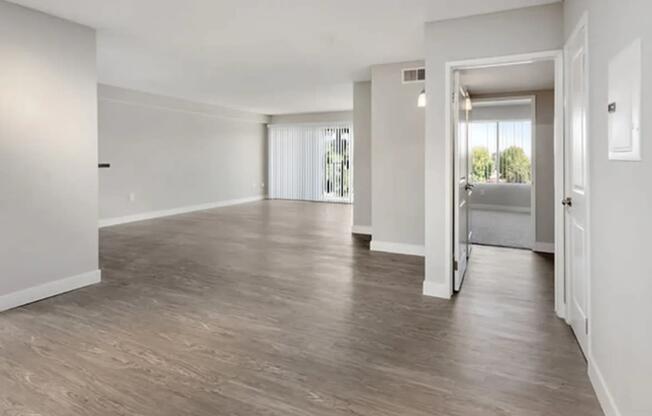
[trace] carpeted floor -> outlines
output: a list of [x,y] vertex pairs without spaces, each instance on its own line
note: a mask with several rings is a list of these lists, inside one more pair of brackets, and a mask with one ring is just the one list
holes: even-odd
[[507,247],[531,249],[532,245],[531,217],[530,213],[508,212],[487,210],[471,209],[471,215],[472,243],[478,244]]

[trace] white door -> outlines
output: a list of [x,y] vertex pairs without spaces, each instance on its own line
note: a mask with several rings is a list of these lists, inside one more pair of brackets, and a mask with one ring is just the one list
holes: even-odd
[[588,201],[587,188],[588,172],[587,153],[587,108],[588,98],[587,79],[587,55],[585,39],[586,28],[582,27],[569,41],[566,47],[566,53],[568,88],[567,106],[568,110],[568,136],[566,142],[566,198],[562,202],[566,208],[565,224],[566,246],[566,276],[568,311],[568,320],[585,355],[588,353],[588,297],[589,293],[588,280]]
[[464,278],[470,253],[469,200],[472,186],[469,182],[468,143],[468,112],[466,104],[466,93],[461,89],[459,72],[455,72],[453,90],[453,118],[455,137],[454,154],[454,187],[455,191],[454,206],[454,219],[455,223],[454,234],[454,290],[459,292]]

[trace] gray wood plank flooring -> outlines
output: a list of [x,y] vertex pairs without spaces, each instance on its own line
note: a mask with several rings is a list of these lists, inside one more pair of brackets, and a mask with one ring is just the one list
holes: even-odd
[[553,315],[552,259],[523,251],[476,246],[462,293],[452,301],[422,297],[423,258],[369,252],[368,241],[350,236],[351,206],[283,201],[261,202],[112,227],[100,231],[103,283],[0,314],[0,415],[88,416],[109,415],[177,416],[182,415],[300,416],[345,415],[368,416],[480,416],[503,415],[526,416],[590,416],[602,414],[586,374],[586,365],[569,328]]

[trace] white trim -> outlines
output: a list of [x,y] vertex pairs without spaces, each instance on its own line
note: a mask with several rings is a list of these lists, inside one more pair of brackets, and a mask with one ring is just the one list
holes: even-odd
[[423,295],[426,296],[439,298],[446,299],[450,299],[451,295],[446,284],[424,280],[423,283]]
[[537,212],[536,205],[536,196],[537,188],[536,184],[537,178],[537,162],[536,164],[537,156],[537,115],[536,108],[537,102],[536,95],[530,95],[531,119],[531,189],[531,212],[530,210],[531,218],[531,248],[535,245],[537,240],[536,229]]
[[[453,267],[454,247],[454,233],[453,212],[456,207],[454,207],[454,189],[453,178],[455,177],[453,172],[454,144],[453,115],[451,111],[451,98],[453,95],[453,71],[456,65],[452,62],[447,62],[445,66],[445,85],[444,104],[445,114],[444,118],[445,122],[444,155],[444,173],[445,191],[443,196],[445,205],[444,216],[444,285],[448,287],[445,293],[449,298],[452,297],[454,285],[454,271]],[[428,280],[427,269],[426,267],[426,280]],[[426,188],[426,193],[430,192],[430,189]],[[427,210],[426,215],[430,212]]]
[[407,244],[401,243],[388,242],[372,240],[370,246],[370,250],[373,251],[390,253],[407,255],[420,256],[425,256],[425,247],[422,245]]
[[368,235],[372,235],[372,228],[371,226],[367,226],[353,225],[351,230],[352,234]]
[[565,133],[565,69],[564,52],[555,61],[554,117],[554,193],[555,249],[554,277],[555,287],[555,311],[557,316],[562,319],[566,318],[565,285],[566,276],[565,269],[565,211],[561,203],[565,193]]
[[0,312],[15,308],[41,300],[78,289],[87,286],[100,283],[101,279],[101,270],[95,270],[90,272],[61,279],[0,296]]
[[[591,156],[588,144],[586,144],[585,157],[586,187],[586,195],[587,201],[586,206],[587,258],[586,262],[587,280],[587,290],[586,288],[589,330],[587,336],[589,355],[592,358],[592,335],[593,331],[591,326],[593,322],[592,317],[592,298],[591,294],[592,282],[591,276],[592,262],[592,246],[591,241],[592,235],[591,194],[592,196],[591,175]],[[586,99],[586,109],[585,123],[586,138],[591,137],[590,127],[591,125],[591,89],[590,78],[591,80],[589,37],[589,18],[588,11],[584,11],[581,20],[585,27],[585,31],[584,44],[586,56],[586,63],[585,67],[586,75],[585,85]],[[595,366],[595,361],[591,359]]]
[[244,198],[207,203],[198,205],[188,206],[164,210],[146,212],[127,216],[104,219],[99,220],[99,228],[103,228],[123,224],[170,216],[199,211],[242,204],[264,200],[266,196],[257,196]]
[[561,50],[550,50],[548,51],[536,52],[530,53],[492,57],[472,59],[456,61],[450,61],[446,63],[446,68],[450,69],[462,70],[488,68],[494,67],[497,65],[506,66],[510,66],[519,64],[532,63],[551,60],[560,54]]
[[614,399],[599,368],[592,357],[590,356],[588,360],[588,371],[590,379],[599,402],[606,416],[621,416],[622,414],[618,408]]
[[471,211],[493,211],[504,212],[521,213],[525,213],[529,214],[532,212],[530,207],[513,206],[490,204],[471,204],[470,207]]
[[541,242],[535,242],[532,249],[534,252],[555,254],[555,244],[553,243]]

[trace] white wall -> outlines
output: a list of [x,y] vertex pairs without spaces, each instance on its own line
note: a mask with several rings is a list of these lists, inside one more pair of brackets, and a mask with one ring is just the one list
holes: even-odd
[[[531,117],[531,108],[530,104],[524,104],[506,105],[489,105],[483,106],[475,105],[470,113],[471,119],[473,121],[486,121],[507,120],[511,121],[516,120],[529,120]],[[493,98],[498,96],[492,95],[486,95],[479,96],[473,95],[473,99],[486,98]],[[526,94],[520,93],[515,93],[506,95],[510,96],[521,96]]]
[[425,162],[426,215],[425,219],[426,239],[426,281],[424,285],[424,293],[441,296],[450,296],[450,276],[445,272],[452,260],[445,255],[445,245],[451,238],[446,227],[446,218],[450,218],[450,207],[446,204],[444,196],[451,185],[448,181],[445,141],[445,106],[450,101],[445,95],[445,62],[485,57],[489,57],[558,49],[563,45],[563,12],[561,4],[548,5],[504,12],[428,23],[426,27],[426,70],[428,103],[426,119]]
[[487,209],[489,208],[499,210],[503,209],[508,211],[514,208],[524,212],[529,212],[531,207],[531,185],[527,184],[503,184],[492,184],[476,183],[471,198],[470,208]]
[[356,82],[354,85],[354,95],[353,99],[354,105],[353,116],[354,132],[355,136],[354,143],[354,186],[353,231],[359,233],[371,233],[372,222],[371,221],[371,199],[372,189],[371,166],[371,82]]
[[[591,274],[590,360],[591,375],[600,399],[608,415],[637,416],[648,416],[652,414],[652,277],[651,247],[652,223],[650,217],[652,194],[650,183],[652,176],[652,77],[652,27],[649,22],[652,11],[652,4],[647,0],[612,1],[608,0],[567,0],[564,5],[566,34],[570,35],[583,13],[588,11],[590,97],[588,143],[589,148],[591,220],[590,224]],[[642,122],[643,160],[639,162],[608,161],[607,144],[607,73],[609,60],[635,39],[641,37],[643,46],[643,107]]]
[[555,207],[557,202],[555,198],[555,171],[554,148],[555,96],[554,91],[533,91],[536,98],[536,185],[536,243],[555,243]]
[[266,191],[262,186],[266,181],[266,116],[195,103],[102,85],[99,90],[99,149],[101,162],[110,163],[112,168],[100,171],[100,218],[106,224],[141,218],[143,214],[207,204],[227,203],[261,197]]
[[5,309],[98,281],[97,180],[97,117],[95,32],[91,29],[0,1],[0,176],[2,180],[0,198],[0,310]]
[[292,124],[313,123],[328,122],[353,121],[353,111],[338,111],[336,112],[306,113],[272,115],[270,121],[273,124]]
[[398,251],[423,255],[424,235],[424,158],[425,110],[417,106],[417,97],[424,87],[424,83],[402,84],[402,69],[423,66],[424,61],[417,61],[375,66],[372,68],[371,118],[372,122],[372,220],[373,228],[372,249]]

